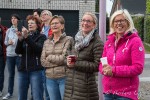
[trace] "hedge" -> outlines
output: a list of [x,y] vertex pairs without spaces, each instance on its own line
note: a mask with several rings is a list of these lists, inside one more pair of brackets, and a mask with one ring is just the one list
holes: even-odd
[[144,41],[144,16],[133,16],[133,18],[132,16],[135,27],[136,28],[138,32],[140,37],[141,37],[142,41]]
[[147,15],[145,19],[145,34],[144,38],[145,36],[144,40],[145,42],[150,44],[150,14],[149,16]]

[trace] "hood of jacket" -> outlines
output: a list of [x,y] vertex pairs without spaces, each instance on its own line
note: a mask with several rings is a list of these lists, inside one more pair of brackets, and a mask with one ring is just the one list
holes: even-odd
[[[131,33],[130,31],[126,33],[120,38],[122,39],[127,41],[127,40],[135,37],[139,37],[137,32],[133,32]],[[111,42],[114,42],[116,39],[116,32],[113,33],[109,35],[108,34],[107,40]]]

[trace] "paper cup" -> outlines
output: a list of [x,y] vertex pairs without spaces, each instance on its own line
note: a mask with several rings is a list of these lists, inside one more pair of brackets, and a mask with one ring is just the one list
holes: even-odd
[[107,57],[102,57],[104,58],[100,58],[102,65],[107,64],[108,64],[107,59]]

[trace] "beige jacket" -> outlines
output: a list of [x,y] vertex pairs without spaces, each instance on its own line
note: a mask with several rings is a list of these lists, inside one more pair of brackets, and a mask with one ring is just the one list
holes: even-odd
[[46,68],[46,77],[49,78],[60,78],[66,76],[66,65],[67,67],[66,60],[67,50],[69,50],[72,46],[73,42],[73,38],[69,36],[65,36],[67,35],[64,33],[63,33],[59,40],[55,43],[54,44],[53,38],[47,39],[44,43],[44,44],[41,57],[41,62],[42,66]]

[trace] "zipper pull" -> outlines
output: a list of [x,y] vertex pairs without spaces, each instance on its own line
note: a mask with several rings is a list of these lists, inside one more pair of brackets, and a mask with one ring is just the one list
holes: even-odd
[[38,66],[38,57],[36,57],[36,60]]

